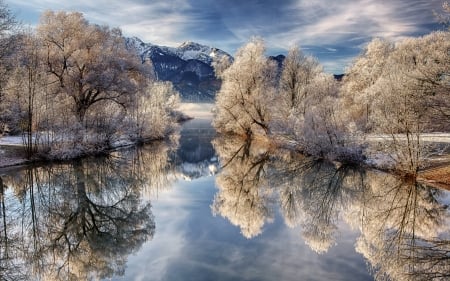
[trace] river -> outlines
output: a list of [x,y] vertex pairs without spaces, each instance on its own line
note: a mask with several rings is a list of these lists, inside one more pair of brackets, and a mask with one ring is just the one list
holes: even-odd
[[288,151],[275,150],[268,144],[246,142],[240,139],[217,137],[208,119],[200,118],[185,123],[178,134],[163,142],[157,142],[140,147],[118,150],[107,157],[82,159],[58,164],[20,167],[0,170],[0,215],[0,280],[268,280],[373,280],[387,275],[393,280],[435,280],[450,278],[450,231],[449,192],[428,187],[413,181],[408,182],[382,172],[316,161]]

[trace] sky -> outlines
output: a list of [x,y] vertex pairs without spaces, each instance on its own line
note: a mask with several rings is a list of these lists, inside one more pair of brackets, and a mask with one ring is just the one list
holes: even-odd
[[37,26],[40,15],[45,10],[82,12],[89,22],[121,28],[125,36],[135,36],[148,43],[175,47],[186,41],[192,41],[221,49],[233,55],[239,47],[246,43],[253,36],[262,37],[266,43],[268,55],[285,54],[290,47],[299,46],[305,54],[316,56],[327,72],[338,74],[343,73],[346,68],[372,38],[381,37],[396,41],[409,36],[420,36],[442,28],[438,23],[432,11],[441,12],[443,0],[321,0],[317,1],[303,0],[119,0],[3,0],[17,18],[25,25]]

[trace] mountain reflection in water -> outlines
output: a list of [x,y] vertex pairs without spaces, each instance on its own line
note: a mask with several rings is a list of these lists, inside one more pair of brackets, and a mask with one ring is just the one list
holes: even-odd
[[[430,188],[414,181],[406,182],[392,175],[376,171],[318,161],[284,150],[277,150],[264,143],[248,142],[235,138],[216,137],[207,120],[197,120],[184,125],[179,139],[176,135],[168,142],[160,142],[138,148],[116,151],[111,157],[76,160],[68,163],[11,169],[0,172],[0,280],[89,280],[93,279],[148,280],[295,280],[303,279],[370,280],[365,268],[366,261],[375,280],[447,280],[450,276],[450,239],[449,192]],[[184,241],[180,249],[173,250],[178,245],[167,243],[173,235]],[[345,242],[352,230],[357,235],[356,241]],[[317,254],[309,253],[305,245]],[[340,259],[332,259],[330,255],[337,255]],[[162,264],[164,268],[154,269]]]

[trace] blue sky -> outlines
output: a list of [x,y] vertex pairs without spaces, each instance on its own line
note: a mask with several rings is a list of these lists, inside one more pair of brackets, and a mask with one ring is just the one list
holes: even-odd
[[146,42],[169,46],[177,46],[185,41],[192,41],[216,47],[232,54],[252,36],[260,36],[266,41],[269,56],[284,53],[292,45],[299,45],[305,53],[310,54],[318,58],[328,72],[342,73],[347,65],[359,54],[366,43],[376,36],[397,40],[409,36],[419,36],[440,28],[433,14],[433,10],[440,12],[443,0],[324,0],[320,1],[302,0],[132,0],[111,1],[102,0],[5,0],[7,5],[22,23],[33,26],[38,23],[40,14],[46,10],[81,11],[91,23],[106,24],[112,27],[120,27],[126,36],[137,36]]

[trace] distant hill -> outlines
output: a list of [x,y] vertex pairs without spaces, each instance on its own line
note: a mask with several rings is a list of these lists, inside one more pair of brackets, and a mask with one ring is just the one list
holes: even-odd
[[[269,56],[269,59],[275,61],[277,64],[280,70],[280,72],[283,66],[283,63],[286,58],[284,55],[280,54],[281,55],[273,56]],[[335,80],[338,81],[342,81],[343,77],[344,79],[345,74],[333,74]]]
[[213,59],[218,57],[227,56],[232,59],[229,54],[219,49],[192,42],[186,42],[175,48],[160,46],[149,43],[145,43],[138,38],[135,37],[126,39],[127,46],[134,48],[138,51],[143,61],[150,59],[154,65],[154,69],[158,79],[166,81],[171,81],[180,94],[183,101],[196,102],[213,102],[215,98],[215,94],[220,88],[221,83],[215,76],[212,64]]

